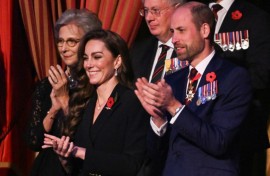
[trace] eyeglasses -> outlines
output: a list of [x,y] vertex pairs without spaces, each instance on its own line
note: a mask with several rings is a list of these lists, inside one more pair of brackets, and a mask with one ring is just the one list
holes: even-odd
[[149,12],[153,15],[157,17],[159,17],[162,11],[169,9],[171,6],[169,6],[167,7],[162,9],[156,8],[149,9],[147,8],[143,8],[139,10],[139,14],[142,16],[146,16]]
[[70,38],[65,41],[64,39],[58,39],[57,41],[57,45],[58,47],[62,47],[64,44],[65,43],[70,47],[74,47],[80,40],[81,39],[76,39]]

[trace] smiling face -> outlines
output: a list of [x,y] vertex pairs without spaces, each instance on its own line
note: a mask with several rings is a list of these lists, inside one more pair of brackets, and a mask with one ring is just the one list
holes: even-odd
[[84,34],[83,30],[75,25],[73,24],[67,24],[69,25],[62,26],[59,31],[59,35],[58,42],[59,44],[59,41],[65,41],[61,43],[64,45],[58,46],[58,51],[59,49],[60,56],[65,64],[68,66],[72,66],[73,65],[78,61],[77,57],[77,53],[79,44],[79,42],[75,42],[75,45],[73,46],[69,46],[66,41],[71,41],[71,40],[75,41],[79,41]]
[[189,9],[187,8],[178,8],[175,12],[172,17],[171,26],[171,30],[173,34],[172,41],[179,59],[182,60],[188,60],[191,62],[195,59],[200,58],[200,56],[204,49],[205,45],[204,40],[204,36],[201,35],[201,29],[197,29],[199,28],[194,24],[192,15]]
[[117,83],[118,81],[116,77],[114,76],[115,72],[116,71],[114,70],[119,68],[121,64],[121,57],[119,56],[118,55],[115,59],[112,54],[106,47],[103,41],[93,39],[93,40],[88,41],[85,47],[84,64],[84,68],[89,79],[90,84],[98,86],[108,83]]
[[[149,29],[150,33],[156,37],[161,41],[163,42],[167,42],[171,37],[170,26],[170,19],[173,11],[173,7],[165,0],[145,0],[144,3],[144,9],[146,10],[150,10],[149,12],[145,14],[145,19]],[[151,13],[151,10],[156,11],[156,10],[160,11],[160,15],[156,15]]]

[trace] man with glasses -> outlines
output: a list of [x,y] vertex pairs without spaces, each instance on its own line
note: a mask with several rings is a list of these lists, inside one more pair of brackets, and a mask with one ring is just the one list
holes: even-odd
[[[151,81],[156,72],[155,68],[158,63],[158,58],[159,60],[161,54],[165,55],[165,59],[170,59],[176,57],[171,40],[172,35],[170,31],[170,19],[173,12],[176,6],[183,4],[187,0],[142,0],[143,8],[139,12],[140,15],[144,17],[149,30],[152,35],[147,38],[145,38],[140,41],[135,42],[131,49],[131,59],[133,70],[134,70],[135,78],[144,77],[148,78],[150,82]],[[162,64],[162,69],[155,82],[162,78],[166,72],[163,69]],[[165,46],[167,50],[163,53],[162,50]]]
[[[215,51],[213,44],[213,39],[215,20],[214,16],[208,6],[204,4],[193,1],[184,4],[176,9],[172,16],[171,21],[172,40],[179,59],[189,61],[190,65],[174,73],[167,76],[157,84],[149,83],[144,79],[138,79],[136,83],[137,90],[135,92],[140,101],[147,112],[152,115],[154,124],[162,129],[159,136],[155,134],[156,132],[149,133],[149,137],[148,148],[154,153],[159,153],[160,149],[158,146],[167,145],[168,149],[165,167],[161,176],[239,176],[239,157],[241,149],[239,144],[242,132],[242,126],[247,117],[249,105],[252,98],[250,79],[247,70],[235,65],[221,57]],[[165,141],[169,136],[169,142]]]
[[[131,48],[131,62],[134,73],[135,79],[143,77],[147,78],[151,82],[156,82],[160,80],[165,74],[164,65],[163,67],[164,61],[160,64],[158,60],[162,61],[162,57],[168,60],[176,57],[176,53],[175,53],[171,38],[172,34],[170,31],[170,19],[175,7],[181,5],[187,1],[185,0],[142,0],[143,8],[139,12],[140,15],[145,18],[145,21],[152,36],[150,36],[134,43],[134,44]],[[166,152],[165,154],[166,148],[163,153],[159,156],[149,154],[150,156],[149,160],[145,162],[145,164],[139,175],[147,176],[145,175],[157,176],[161,175],[161,171],[162,171],[165,160]],[[162,52],[162,48],[167,50],[163,51]],[[158,65],[160,69],[158,71]]]

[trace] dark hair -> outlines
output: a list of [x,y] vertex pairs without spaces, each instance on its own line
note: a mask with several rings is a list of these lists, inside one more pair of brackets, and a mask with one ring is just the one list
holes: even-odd
[[116,33],[109,30],[98,30],[90,32],[89,32],[85,34],[80,43],[78,51],[78,60],[79,58],[78,64],[77,71],[79,71],[83,68],[83,64],[85,51],[85,47],[88,41],[92,40],[93,39],[101,41],[105,44],[105,46],[111,53],[115,58],[119,55],[120,55],[122,59],[122,63],[118,70],[118,74],[117,78],[120,84],[130,87],[132,86],[133,77],[133,73],[129,60],[129,54],[128,47],[125,41],[121,37],[121,36]]
[[182,7],[186,7],[185,6],[189,7],[193,18],[193,21],[199,31],[200,27],[201,29],[202,24],[206,23],[209,25],[210,29],[210,33],[208,37],[209,41],[210,39],[211,44],[213,44],[213,41],[215,29],[215,18],[213,13],[210,8],[206,5],[205,4],[193,1],[191,1],[182,5]]
[[117,78],[120,84],[124,85],[128,87],[132,87],[133,76],[133,72],[130,64],[128,47],[126,43],[117,33],[108,30],[104,30],[100,29],[102,30],[97,30],[86,33],[82,39],[81,38],[80,44],[78,50],[78,61],[77,65],[73,68],[71,68],[71,74],[77,75],[78,85],[73,91],[74,92],[70,95],[69,106],[69,115],[68,120],[63,130],[64,134],[70,136],[72,139],[77,126],[80,121],[84,111],[85,107],[88,102],[89,98],[92,96],[95,89],[93,85],[90,85],[89,80],[86,74],[85,70],[83,66],[84,61],[85,49],[86,44],[91,40],[98,40],[104,42],[106,48],[111,52],[112,56],[116,58],[119,54],[122,59],[121,65],[118,70],[118,74]]
[[64,26],[69,24],[73,24],[82,29],[85,33],[89,31],[100,29],[102,28],[102,24],[96,14],[89,10],[85,9],[69,9],[62,13],[62,14],[56,22],[55,25],[54,30],[55,38],[58,39],[59,37],[59,32],[60,28]]
[[[64,26],[69,24],[73,24],[82,29],[85,33],[102,28],[102,24],[100,20],[98,18],[96,14],[86,9],[67,9],[61,16],[57,21],[54,28],[55,32],[55,38],[58,39],[59,37],[59,32],[60,28]],[[90,96],[91,91],[91,87],[87,84],[77,84],[75,88],[71,90],[70,90],[69,94],[70,98],[69,103],[75,101],[78,109],[83,109],[88,100]],[[68,116],[62,125],[62,131],[63,135],[69,136],[72,138],[75,132],[76,128],[76,127],[79,123],[80,119],[74,118],[70,118],[71,116],[69,115]],[[78,116],[82,113],[76,111],[76,113],[73,108],[69,108],[69,113],[73,116]],[[84,78],[80,78],[75,74],[71,73],[72,78],[73,78],[78,82],[85,80]],[[81,97],[80,99],[76,99],[76,97]]]

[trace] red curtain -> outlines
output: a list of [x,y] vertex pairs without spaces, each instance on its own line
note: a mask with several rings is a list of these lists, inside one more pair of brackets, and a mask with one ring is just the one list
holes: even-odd
[[118,33],[127,41],[130,46],[136,35],[142,19],[138,14],[138,11],[141,6],[141,0],[48,0],[44,1],[28,0],[0,0],[0,176],[9,175],[28,175],[35,153],[29,150],[24,143],[23,135],[27,122],[30,117],[30,101],[31,95],[34,89],[35,78],[40,79],[46,76],[49,66],[60,62],[57,56],[53,36],[53,27],[56,20],[66,9],[73,8],[86,8],[96,12],[103,23],[104,29],[110,29]]
[[138,14],[139,9],[141,6],[141,0],[54,0],[46,1],[24,0],[19,0],[24,24],[27,33],[28,41],[36,70],[38,78],[40,79],[47,76],[47,71],[50,65],[54,65],[58,62],[56,52],[56,48],[54,44],[53,31],[53,27],[55,22],[64,10],[72,8],[86,8],[96,13],[103,23],[103,28],[112,30],[119,34],[127,41],[129,46],[131,45],[136,35],[142,19]]
[[19,4],[17,0],[1,0],[0,3],[0,60],[0,175],[27,175],[26,173],[30,166],[30,163],[33,159],[33,152],[28,150],[24,142],[23,130],[28,117],[27,115],[29,111],[29,100],[33,87],[33,75],[34,69],[30,55],[28,46],[26,42],[27,40],[22,23]]

